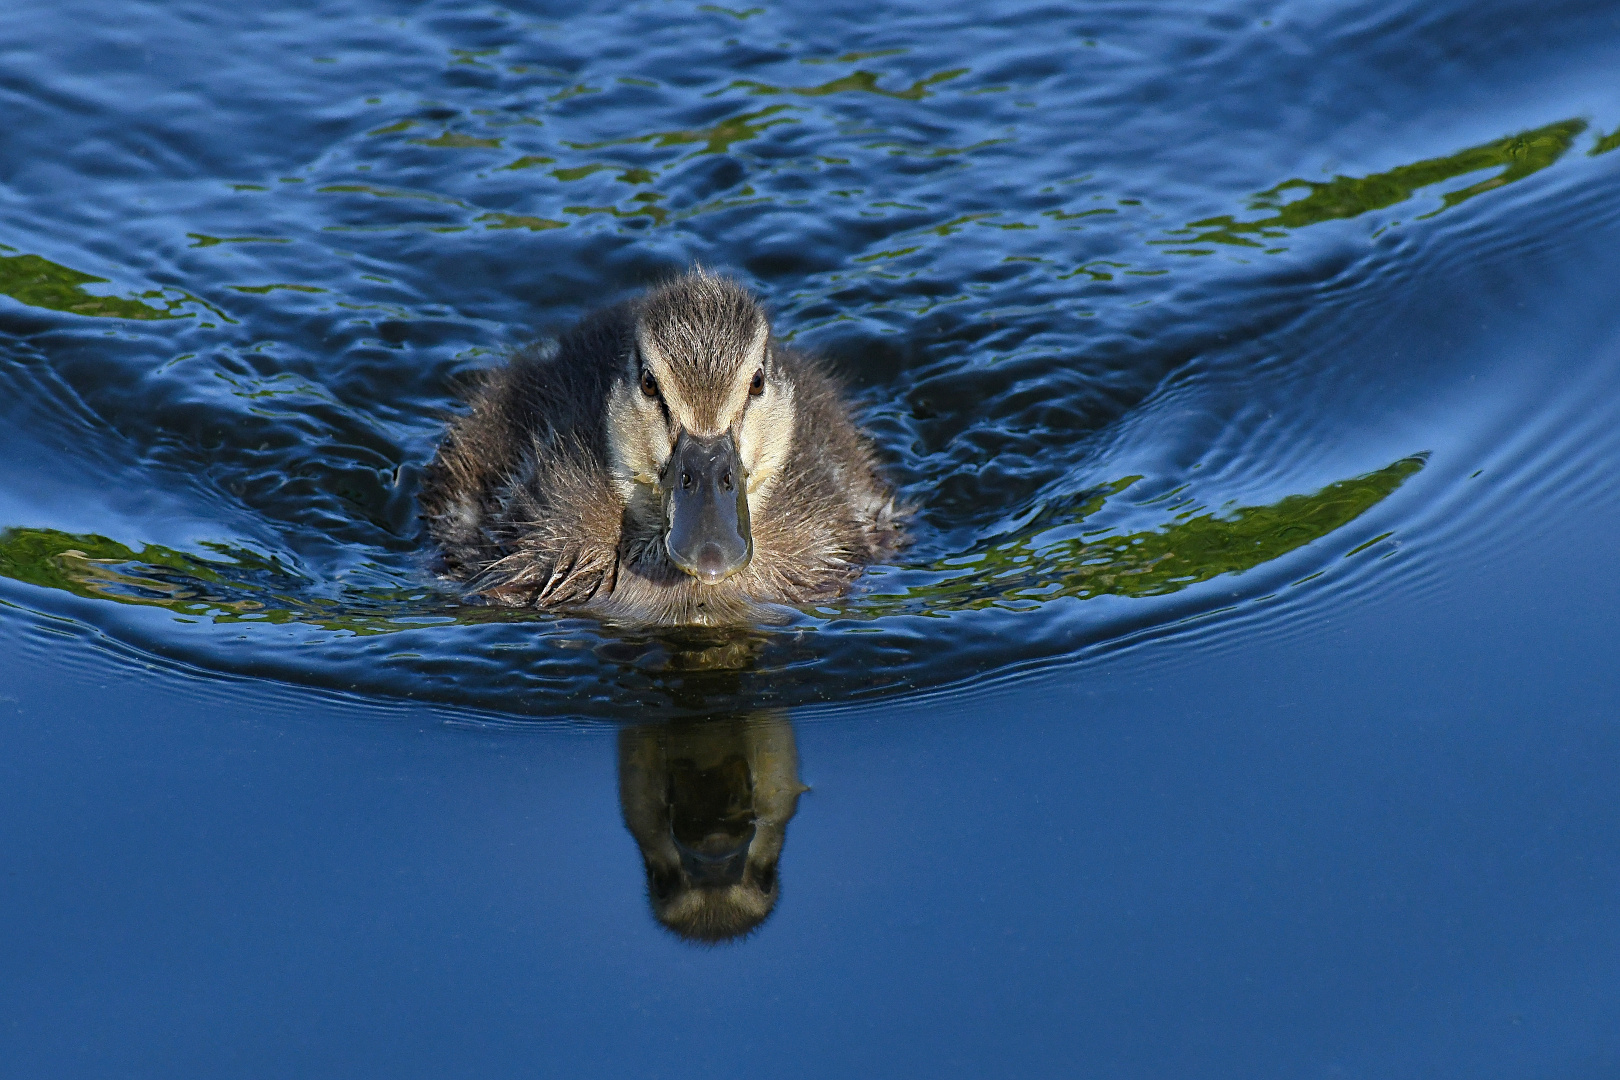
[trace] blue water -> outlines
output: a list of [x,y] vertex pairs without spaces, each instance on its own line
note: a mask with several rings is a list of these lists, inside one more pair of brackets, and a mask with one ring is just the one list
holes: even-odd
[[[1609,1077],[1620,1071],[1620,851],[1615,530],[1620,527],[1620,12],[1605,4],[743,6],[649,3],[600,10],[344,3],[260,10],[89,2],[12,10],[0,32],[0,784],[0,1057],[17,1076],[650,1076]],[[692,260],[729,269],[761,293],[785,336],[834,360],[917,516],[915,545],[837,606],[804,610],[792,624],[691,638],[476,607],[433,578],[413,495],[463,376]],[[619,759],[638,745],[743,747],[747,731],[794,744],[805,792],[786,827],[777,908],[752,935],[715,947],[681,941],[652,916]]]

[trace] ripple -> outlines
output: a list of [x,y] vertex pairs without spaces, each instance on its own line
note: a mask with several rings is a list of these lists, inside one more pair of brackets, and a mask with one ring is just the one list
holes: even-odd
[[[1415,23],[1476,18],[1468,9],[1260,17],[1244,5],[967,12],[904,4],[819,11],[682,5],[580,13],[559,21],[435,4],[402,19],[354,2],[303,19],[232,11],[183,17],[155,6],[142,42],[41,10],[1,34],[39,60],[2,87],[28,120],[0,137],[0,389],[14,423],[0,534],[0,618],[66,619],[185,666],[516,714],[609,716],[881,698],[1006,677],[1172,633],[1211,649],[1239,634],[1299,632],[1370,588],[1434,588],[1448,551],[1514,530],[1603,470],[1614,371],[1600,365],[1566,378],[1556,359],[1573,321],[1608,327],[1577,254],[1613,232],[1620,99],[1526,62],[1494,69],[1504,106],[1459,112],[1434,65],[1412,58]],[[836,360],[919,523],[903,563],[875,569],[839,604],[792,613],[785,628],[720,635],[630,633],[586,620],[468,606],[427,573],[414,489],[462,380],[503,353],[694,259],[737,270],[771,302],[784,336]],[[226,34],[240,46],[224,58],[199,43]]]

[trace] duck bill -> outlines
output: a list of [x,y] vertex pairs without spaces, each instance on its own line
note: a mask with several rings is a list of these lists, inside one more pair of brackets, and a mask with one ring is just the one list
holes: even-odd
[[746,493],[746,475],[731,434],[703,437],[681,432],[665,471],[663,483],[667,531],[664,545],[677,567],[708,585],[718,584],[744,568],[751,559],[753,549]]

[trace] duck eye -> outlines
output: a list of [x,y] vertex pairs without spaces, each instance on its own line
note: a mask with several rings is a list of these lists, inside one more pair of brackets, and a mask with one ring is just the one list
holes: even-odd
[[652,397],[656,397],[658,393],[658,388],[657,383],[650,370],[644,369],[641,376],[640,387],[645,396]]
[[764,388],[764,380],[763,369],[757,369],[752,378],[749,387],[749,392],[751,396],[758,396],[762,395]]

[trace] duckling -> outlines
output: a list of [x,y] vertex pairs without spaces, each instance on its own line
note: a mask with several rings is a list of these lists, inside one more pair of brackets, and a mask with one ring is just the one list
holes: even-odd
[[768,918],[780,895],[778,869],[789,823],[806,788],[799,780],[795,738],[788,720],[770,714],[632,727],[621,731],[619,746],[619,789],[623,817],[642,854],[654,916],[669,930],[693,942],[715,943],[747,934]]
[[731,279],[699,268],[676,277],[638,297],[588,316],[554,343],[522,350],[482,376],[427,469],[419,504],[446,574],[489,602],[510,606],[580,610],[634,625],[728,625],[769,619],[770,606],[820,602],[842,593],[863,568],[904,544],[904,518],[869,439],[855,427],[840,386],[815,357],[782,346],[756,298]]

